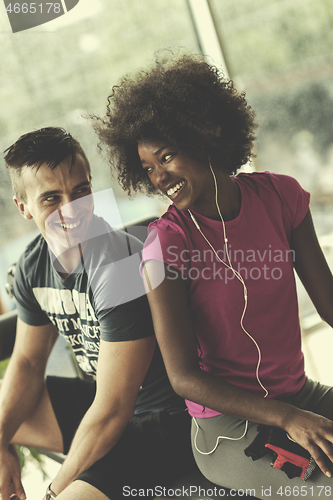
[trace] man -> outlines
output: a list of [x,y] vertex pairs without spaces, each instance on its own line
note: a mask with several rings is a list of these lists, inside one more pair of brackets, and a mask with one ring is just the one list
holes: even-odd
[[[96,500],[115,499],[138,494],[138,489],[165,485],[166,480],[185,470],[183,465],[191,463],[192,457],[189,448],[189,420],[184,410],[183,401],[172,391],[155,341],[149,310],[138,271],[140,243],[123,231],[113,231],[103,219],[95,215],[89,162],[78,141],[62,129],[50,127],[26,134],[6,150],[5,162],[10,173],[15,193],[14,202],[25,219],[33,219],[41,233],[27,248],[17,264],[14,292],[18,308],[17,335],[13,354],[0,391],[0,492],[2,500],[8,500],[13,493],[23,500],[25,496],[20,477],[20,470],[13,444],[35,446],[67,454],[61,469],[50,485],[45,498]],[[92,377],[90,381],[52,377],[44,378],[46,363],[59,333],[70,342],[81,368]]]

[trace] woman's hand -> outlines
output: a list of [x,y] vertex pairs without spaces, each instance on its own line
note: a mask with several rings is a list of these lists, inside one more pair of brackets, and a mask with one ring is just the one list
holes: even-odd
[[287,422],[283,427],[284,429],[292,439],[308,451],[324,474],[329,477],[333,475],[328,467],[323,457],[323,452],[333,463],[333,421],[309,411],[302,410],[292,406]]

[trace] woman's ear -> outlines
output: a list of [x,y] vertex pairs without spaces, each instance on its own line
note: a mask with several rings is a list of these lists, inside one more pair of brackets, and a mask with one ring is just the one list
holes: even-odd
[[22,216],[28,220],[32,219],[33,218],[28,209],[27,208],[26,204],[21,200],[20,200],[15,196],[14,195],[13,200],[14,202],[20,212]]

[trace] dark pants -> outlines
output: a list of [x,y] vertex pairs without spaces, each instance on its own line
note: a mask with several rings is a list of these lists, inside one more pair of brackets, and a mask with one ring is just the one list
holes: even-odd
[[[175,496],[179,498],[198,498],[213,497],[212,493],[215,486],[203,477],[196,465],[192,454],[190,434],[191,419],[187,412],[183,411],[171,415],[165,412],[149,413],[133,417],[128,424],[116,445],[102,458],[77,478],[92,485],[112,500],[119,500],[136,497],[149,499],[161,496]],[[95,383],[74,379],[55,377],[48,377],[47,386],[56,417],[63,436],[64,452],[67,453],[75,433],[84,415],[92,403],[95,395]]]

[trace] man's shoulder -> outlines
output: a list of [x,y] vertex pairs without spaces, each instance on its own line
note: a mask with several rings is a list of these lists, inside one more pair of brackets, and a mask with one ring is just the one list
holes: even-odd
[[[15,271],[14,290],[14,295],[18,304],[19,309],[27,311],[35,306],[35,299],[32,292],[34,287],[38,286],[46,281],[48,276],[47,265],[47,245],[42,235],[39,235],[28,244],[25,250],[21,255],[17,263]],[[30,324],[28,317],[23,315],[22,318],[26,323]]]
[[17,266],[21,268],[25,273],[29,273],[34,270],[36,270],[43,264],[45,267],[45,258],[47,254],[47,244],[45,240],[41,234],[40,234],[31,241],[26,247],[24,251],[21,255],[18,261]]
[[35,259],[37,254],[44,251],[44,250],[47,246],[47,244],[44,238],[41,234],[39,234],[27,245],[24,251],[21,255],[20,260],[30,261]]
[[99,266],[117,262],[125,259],[142,251],[143,243],[135,236],[131,233],[131,229],[126,230],[122,229],[112,228],[108,225],[104,225],[99,222],[100,232],[95,231],[94,237],[90,239],[87,246],[87,252],[91,257],[95,268],[98,263]]

